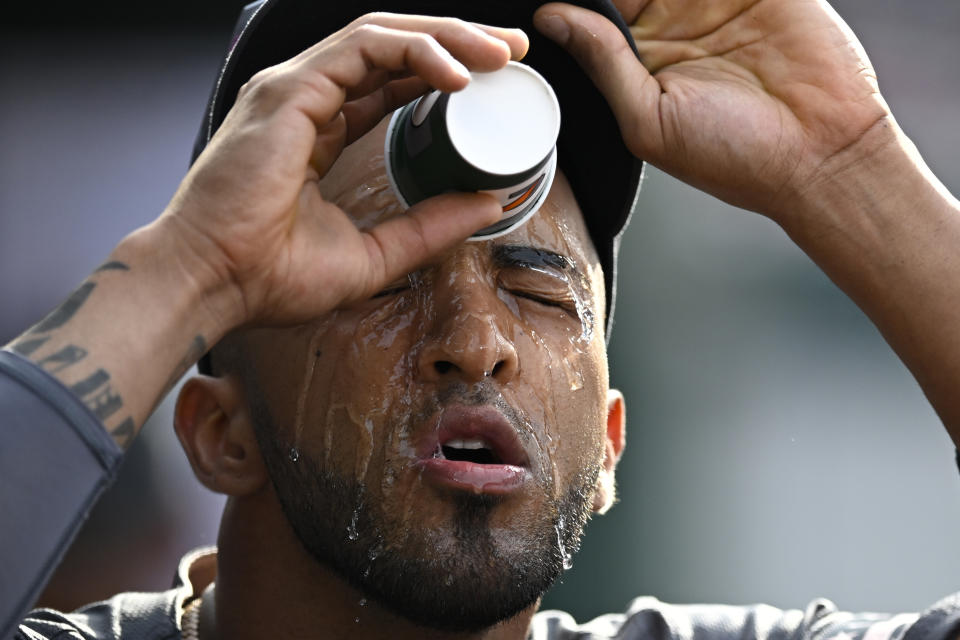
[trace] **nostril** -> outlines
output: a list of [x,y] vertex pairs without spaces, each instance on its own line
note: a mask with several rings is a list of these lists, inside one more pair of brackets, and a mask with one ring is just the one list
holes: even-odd
[[438,374],[442,375],[447,373],[454,368],[454,364],[448,361],[439,360],[434,362],[434,369]]
[[501,361],[497,362],[492,371],[490,375],[495,378],[502,369],[505,364],[505,361],[501,360]]

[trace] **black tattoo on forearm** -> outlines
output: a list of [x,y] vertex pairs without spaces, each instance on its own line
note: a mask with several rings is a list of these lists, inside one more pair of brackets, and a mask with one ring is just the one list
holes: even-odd
[[40,360],[37,364],[48,372],[54,375],[66,368],[78,362],[88,355],[87,350],[74,345],[68,345],[55,353]]
[[49,340],[49,336],[42,336],[44,337],[30,338],[23,338],[13,343],[11,347],[13,351],[24,357],[28,357]]
[[97,284],[93,282],[85,282],[69,296],[65,302],[52,312],[42,321],[29,330],[29,334],[45,333],[60,328],[73,318],[73,317],[86,301]]
[[129,266],[123,262],[115,261],[109,261],[97,268],[95,272],[99,272],[113,270],[129,271]]
[[123,449],[127,449],[131,443],[136,433],[136,426],[132,418],[127,417],[120,425],[113,429],[108,429],[115,442]]
[[105,421],[123,406],[122,398],[110,387],[110,376],[104,369],[99,369],[85,379],[69,387],[101,421]]
[[[89,354],[87,349],[73,344],[68,344],[49,354],[38,354],[39,350],[55,336],[55,332],[69,323],[88,300],[98,283],[86,280],[62,304],[10,346],[14,351],[25,357],[31,357],[45,371],[62,379],[64,372],[86,359]],[[94,415],[102,422],[117,444],[123,448],[128,447],[136,433],[137,426],[132,417],[126,416],[117,421],[115,417],[124,405],[121,395],[112,387],[110,374],[101,367],[85,378],[71,384],[69,388]],[[109,271],[129,271],[130,267],[121,262],[111,261],[100,266],[94,273]],[[84,370],[73,369],[67,379],[75,381]]]
[[86,379],[74,384],[70,387],[73,392],[82,398],[85,397],[109,382],[110,377],[108,373],[101,368]]
[[[28,331],[27,335],[46,333],[60,328],[70,321],[87,300],[96,286],[95,282],[87,281],[82,284],[58,307],[46,317]],[[41,346],[46,339],[35,338],[18,341],[13,347],[19,354],[27,356]],[[119,261],[110,261],[97,268],[95,273],[114,270],[129,271],[129,266]]]
[[[123,407],[123,401],[120,395],[110,386],[110,374],[103,369],[99,369],[85,379],[72,385],[69,390],[75,393],[90,411],[102,422],[117,444],[122,448],[126,449],[131,443],[137,431],[135,422],[129,416],[124,419],[115,427],[111,427],[107,421]],[[84,350],[75,347],[77,353]]]

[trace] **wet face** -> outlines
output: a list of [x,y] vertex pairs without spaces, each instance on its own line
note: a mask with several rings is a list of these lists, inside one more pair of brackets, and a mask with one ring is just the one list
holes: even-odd
[[[576,547],[590,508],[603,455],[608,384],[602,322],[603,280],[578,207],[564,178],[559,175],[544,207],[523,227],[493,241],[467,243],[362,303],[294,329],[250,331],[244,338],[244,351],[252,361],[247,378],[248,395],[265,458],[281,504],[301,542],[312,555],[369,596],[417,623],[448,629],[481,629],[531,606],[560,573]],[[350,147],[324,181],[324,192],[364,226],[400,212],[383,172],[382,126]]]

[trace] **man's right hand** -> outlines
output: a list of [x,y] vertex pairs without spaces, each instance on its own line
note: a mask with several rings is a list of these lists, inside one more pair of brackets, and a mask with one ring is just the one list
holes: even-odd
[[235,106],[187,176],[158,225],[168,228],[178,240],[180,258],[206,291],[214,294],[212,305],[225,330],[244,323],[295,323],[324,313],[341,304],[364,298],[498,218],[501,212],[493,199],[482,195],[449,194],[421,203],[404,215],[359,232],[345,213],[322,197],[317,184],[347,144],[361,136],[391,111],[430,89],[461,90],[469,81],[468,70],[492,71],[525,54],[528,40],[521,31],[479,26],[452,19],[374,14],[357,20],[291,60],[257,73],[241,90]]
[[288,61],[258,73],[243,89],[223,124],[189,172],[167,209],[154,223],[131,234],[118,245],[105,265],[93,273],[58,309],[8,346],[55,376],[99,417],[116,442],[125,448],[158,402],[189,367],[229,331],[244,324],[293,324],[324,314],[336,307],[369,296],[501,216],[499,204],[489,196],[461,194],[438,196],[369,229],[358,230],[344,211],[323,199],[318,184],[345,146],[369,130],[390,111],[432,88],[455,92],[469,82],[468,70],[494,70],[525,53],[528,41],[522,31],[479,26],[452,19],[375,14],[360,19]]

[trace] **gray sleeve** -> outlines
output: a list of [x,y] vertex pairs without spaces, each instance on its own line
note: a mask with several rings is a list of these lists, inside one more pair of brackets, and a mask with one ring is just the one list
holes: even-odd
[[0,350],[0,542],[0,640],[10,638],[21,618],[32,605],[98,497],[115,475],[122,453],[97,420],[68,389],[32,363],[9,351]]
[[954,640],[960,637],[960,592],[943,599],[922,614],[919,619],[908,631],[904,640]]
[[568,615],[557,612],[543,612],[533,626],[541,635],[533,634],[534,639],[564,640],[597,639],[646,640],[798,640],[811,637],[808,632],[836,609],[826,600],[815,601],[805,611],[793,610],[782,610],[766,605],[742,606],[708,605],[676,605],[665,603],[653,597],[641,597],[632,601],[624,613],[604,615],[583,625],[576,625]]
[[567,614],[554,611],[541,612],[535,618],[529,640],[849,640],[955,640],[960,629],[960,594],[944,600],[923,614],[910,613],[895,615],[876,613],[852,613],[839,611],[829,600],[817,599],[804,610],[783,610],[765,605],[739,606],[711,605],[671,605],[650,597],[637,598],[629,606],[627,612],[602,616],[580,626]]

